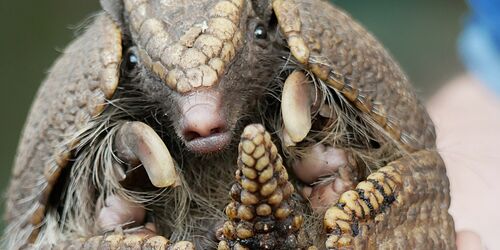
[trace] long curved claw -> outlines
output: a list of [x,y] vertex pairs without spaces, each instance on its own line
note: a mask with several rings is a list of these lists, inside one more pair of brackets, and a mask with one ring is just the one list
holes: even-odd
[[[130,165],[143,165],[152,184],[157,187],[179,186],[180,179],[175,170],[175,164],[165,144],[153,129],[147,125],[141,122],[127,122],[122,125],[117,134],[114,141],[114,146],[115,152],[119,159]],[[119,175],[123,179],[127,176],[123,173]]]
[[226,207],[225,212],[228,217],[221,230],[219,249],[291,249],[304,248],[308,241],[302,226],[304,217],[295,210],[295,202],[292,196],[294,189],[293,185],[288,181],[288,174],[277,151],[276,146],[272,143],[270,135],[262,125],[249,125],[244,129],[239,147],[238,168],[235,176],[237,181],[231,189],[232,202]]
[[42,246],[41,249],[76,249],[86,250],[95,249],[138,249],[157,250],[161,249],[166,250],[194,250],[194,244],[188,241],[184,241],[173,243],[164,237],[162,236],[155,236],[144,234],[126,234],[114,233],[103,236],[96,236],[88,238],[84,238],[62,242],[55,245]]
[[302,141],[306,137],[310,130],[312,125],[311,116],[311,107],[313,104],[313,99],[311,96],[313,85],[309,83],[305,74],[301,71],[296,70],[289,75],[285,82],[283,87],[281,107],[284,126],[284,137],[286,146],[292,146]]

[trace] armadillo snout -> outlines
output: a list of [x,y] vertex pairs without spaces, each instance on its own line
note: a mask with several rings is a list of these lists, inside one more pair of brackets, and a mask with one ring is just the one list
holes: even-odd
[[204,90],[191,93],[183,98],[180,102],[181,117],[180,126],[180,135],[184,140],[188,149],[194,152],[201,153],[206,153],[219,151],[225,148],[229,143],[231,139],[231,134],[227,122],[226,115],[221,107],[222,99],[220,93],[213,91]]

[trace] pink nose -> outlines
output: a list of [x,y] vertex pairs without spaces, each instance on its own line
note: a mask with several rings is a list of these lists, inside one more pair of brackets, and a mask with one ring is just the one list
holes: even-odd
[[205,137],[209,137],[213,135],[225,132],[226,128],[225,121],[219,111],[220,110],[215,109],[209,105],[204,104],[200,104],[190,109],[184,116],[184,123],[183,134],[186,140],[189,141],[196,139]]
[[201,139],[210,137],[227,131],[226,119],[221,109],[221,100],[220,95],[216,92],[205,91],[201,92],[197,92],[185,97],[181,103],[181,110],[183,118],[181,125],[181,131],[183,136],[186,141],[192,141],[196,139]]

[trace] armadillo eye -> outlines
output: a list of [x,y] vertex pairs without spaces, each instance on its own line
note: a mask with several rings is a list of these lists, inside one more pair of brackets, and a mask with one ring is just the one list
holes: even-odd
[[260,39],[266,39],[267,37],[267,32],[264,26],[262,25],[257,25],[254,31],[254,34],[255,38]]
[[122,69],[126,75],[131,76],[133,76],[138,72],[139,58],[137,54],[137,48],[135,47],[131,47],[129,48],[128,48],[123,58],[122,65]]
[[132,66],[136,66],[138,62],[138,59],[136,55],[132,53],[132,54],[129,55],[128,59],[128,63]]
[[122,72],[124,76],[131,77],[135,77],[139,71],[139,65],[140,63],[139,58],[137,54],[137,48],[135,47],[129,47],[124,55],[121,66]]
[[138,63],[138,58],[135,52],[135,50],[129,50],[127,54],[127,56],[126,69],[130,71],[134,70],[137,67]]

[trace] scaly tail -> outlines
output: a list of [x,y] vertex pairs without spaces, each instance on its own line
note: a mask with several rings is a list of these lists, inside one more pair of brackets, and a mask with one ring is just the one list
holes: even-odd
[[239,146],[238,169],[235,176],[237,181],[232,187],[230,193],[232,201],[225,210],[228,219],[221,228],[219,236],[220,241],[218,249],[222,250],[237,249],[301,249],[307,248],[308,238],[302,227],[304,218],[295,208],[295,201],[292,196],[294,189],[293,185],[288,181],[288,174],[277,151],[277,147],[272,143],[270,134],[266,132],[263,126],[254,124],[246,127],[242,135]]

